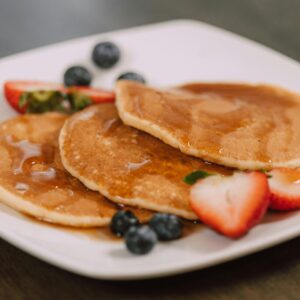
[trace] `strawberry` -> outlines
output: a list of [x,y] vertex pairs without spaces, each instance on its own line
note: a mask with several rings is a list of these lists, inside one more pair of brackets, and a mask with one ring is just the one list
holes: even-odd
[[192,187],[190,195],[190,204],[192,208],[198,216],[201,221],[221,233],[232,238],[237,238],[245,234],[256,224],[262,219],[269,205],[269,192],[267,176],[260,172],[253,171],[248,173],[244,172],[236,172],[231,176],[224,176],[218,175],[210,176],[200,180]]
[[115,94],[112,92],[97,88],[88,87],[80,86],[74,86],[69,88],[69,93],[78,93],[86,96],[90,98],[93,103],[112,102],[115,100]]
[[277,210],[284,211],[298,209],[300,208],[300,171],[295,169],[283,168],[276,168],[267,173],[270,175],[269,181],[270,193],[271,191],[270,200],[270,208]]
[[25,106],[21,108],[19,105],[19,101],[21,96],[24,92],[37,91],[47,91],[49,90],[65,92],[65,88],[62,85],[53,83],[46,83],[38,81],[9,81],[4,84],[4,92],[6,99],[11,106],[17,111],[21,113],[23,113],[27,110]]
[[[73,112],[84,108],[84,107],[93,103],[109,102],[113,102],[115,98],[115,93],[96,88],[76,86],[68,88],[62,85],[53,83],[47,83],[36,81],[9,81],[4,84],[4,90],[5,96],[9,104],[17,111],[21,113],[30,112],[35,112],[37,113],[54,110],[61,111],[65,111],[63,103],[66,103],[65,99],[69,99]],[[20,100],[23,105],[24,106],[20,106]],[[47,91],[51,91],[53,93],[47,93]]]

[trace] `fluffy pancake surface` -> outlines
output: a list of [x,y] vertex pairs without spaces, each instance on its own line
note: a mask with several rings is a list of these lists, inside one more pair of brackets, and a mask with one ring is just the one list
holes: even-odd
[[280,88],[264,85],[222,84],[190,84],[166,91],[158,90],[130,81],[118,81],[117,86],[117,106],[119,114],[124,123],[149,133],[185,153],[226,166],[242,169],[268,169],[279,166],[290,167],[300,167],[300,96]]
[[197,169],[204,169],[225,172],[221,167],[215,169],[215,167],[204,163],[198,159],[184,155],[179,151],[163,143],[157,139],[143,132],[125,125],[120,121],[114,104],[101,104],[86,109],[74,115],[66,121],[60,135],[60,146],[62,161],[67,170],[91,189],[99,191],[108,198],[116,202],[151,209],[157,211],[173,213],[188,219],[196,219],[195,215],[188,204],[189,186],[183,182],[184,176]]
[[20,211],[35,217],[58,224],[83,227],[108,225],[112,216],[117,210],[115,205],[111,203],[98,193],[89,190],[70,174],[66,172],[61,162],[58,147],[58,133],[67,117],[57,113],[48,113],[41,115],[28,115],[20,116],[0,124],[0,198],[2,202]]

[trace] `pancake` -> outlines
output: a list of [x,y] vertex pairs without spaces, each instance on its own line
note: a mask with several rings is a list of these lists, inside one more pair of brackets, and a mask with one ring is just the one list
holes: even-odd
[[114,104],[100,104],[86,109],[70,117],[66,122],[61,131],[59,140],[61,157],[65,168],[89,188],[99,192],[111,200],[116,202],[167,213],[172,213],[187,219],[198,219],[189,205],[189,186],[183,182],[183,178],[191,172],[199,169],[217,172],[229,172],[223,168],[208,164],[198,159],[188,156],[145,133],[125,125],[120,120]]
[[276,167],[288,167],[293,168],[300,167],[300,96],[281,88],[265,85],[225,84],[207,84],[195,83],[168,90],[160,90],[130,81],[119,81],[116,88],[118,112],[124,123],[146,132],[156,137],[187,154],[195,156],[211,162],[240,169],[270,169]]
[[[22,212],[48,222],[64,225],[79,227],[91,227],[108,225],[113,215],[119,208],[96,192],[90,191],[75,178],[66,172],[61,162],[58,147],[58,134],[67,116],[56,113],[47,113],[42,115],[30,115],[20,116],[0,124],[0,200],[7,205]],[[149,213],[141,211],[138,215],[146,218]]]

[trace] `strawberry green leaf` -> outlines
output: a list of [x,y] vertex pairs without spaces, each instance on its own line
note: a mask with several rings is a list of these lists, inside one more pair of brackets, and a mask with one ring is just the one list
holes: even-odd
[[22,93],[19,99],[19,100],[18,104],[19,108],[23,108],[26,104],[28,99],[28,94],[24,92],[25,93]]
[[74,112],[79,111],[92,104],[92,100],[87,96],[85,94],[74,92],[70,92],[72,93],[69,93],[68,97],[71,104],[71,106]]
[[183,181],[188,184],[191,185],[193,185],[195,183],[200,179],[206,178],[206,177],[214,175],[211,173],[209,173],[205,171],[201,170],[198,170],[191,173],[184,177]]

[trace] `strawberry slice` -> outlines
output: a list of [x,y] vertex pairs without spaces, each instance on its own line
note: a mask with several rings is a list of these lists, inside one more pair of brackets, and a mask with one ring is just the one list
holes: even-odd
[[270,208],[277,210],[284,211],[298,209],[300,208],[300,171],[295,169],[283,168],[276,168],[267,173],[270,175],[269,181],[269,185],[271,194],[270,199]]
[[[86,105],[93,103],[113,102],[115,98],[115,94],[111,92],[97,88],[76,86],[71,87],[67,88],[60,84],[52,83],[48,83],[37,81],[9,81],[4,84],[4,93],[7,100],[10,105],[17,111],[21,113],[25,113],[28,105],[24,105],[22,108],[19,104],[21,97],[24,93],[41,91],[43,92],[47,91],[60,92],[68,96],[71,102],[75,101],[78,107],[82,108]],[[47,108],[45,106],[45,111]]]
[[4,92],[6,99],[11,106],[17,111],[21,113],[23,113],[26,111],[26,107],[19,108],[19,101],[21,96],[24,92],[37,91],[49,91],[49,90],[65,92],[67,90],[62,85],[54,83],[46,83],[38,81],[9,81],[4,84]]
[[80,86],[74,86],[69,88],[69,93],[77,93],[82,94],[90,98],[93,103],[112,102],[115,100],[115,94],[112,92],[97,88],[88,87]]
[[192,208],[198,216],[201,221],[221,233],[232,238],[237,238],[245,234],[256,224],[261,220],[265,213],[269,204],[269,192],[267,176],[260,172],[237,172],[230,176],[223,176],[219,175],[211,176],[200,180],[192,187],[190,195],[190,203]]

